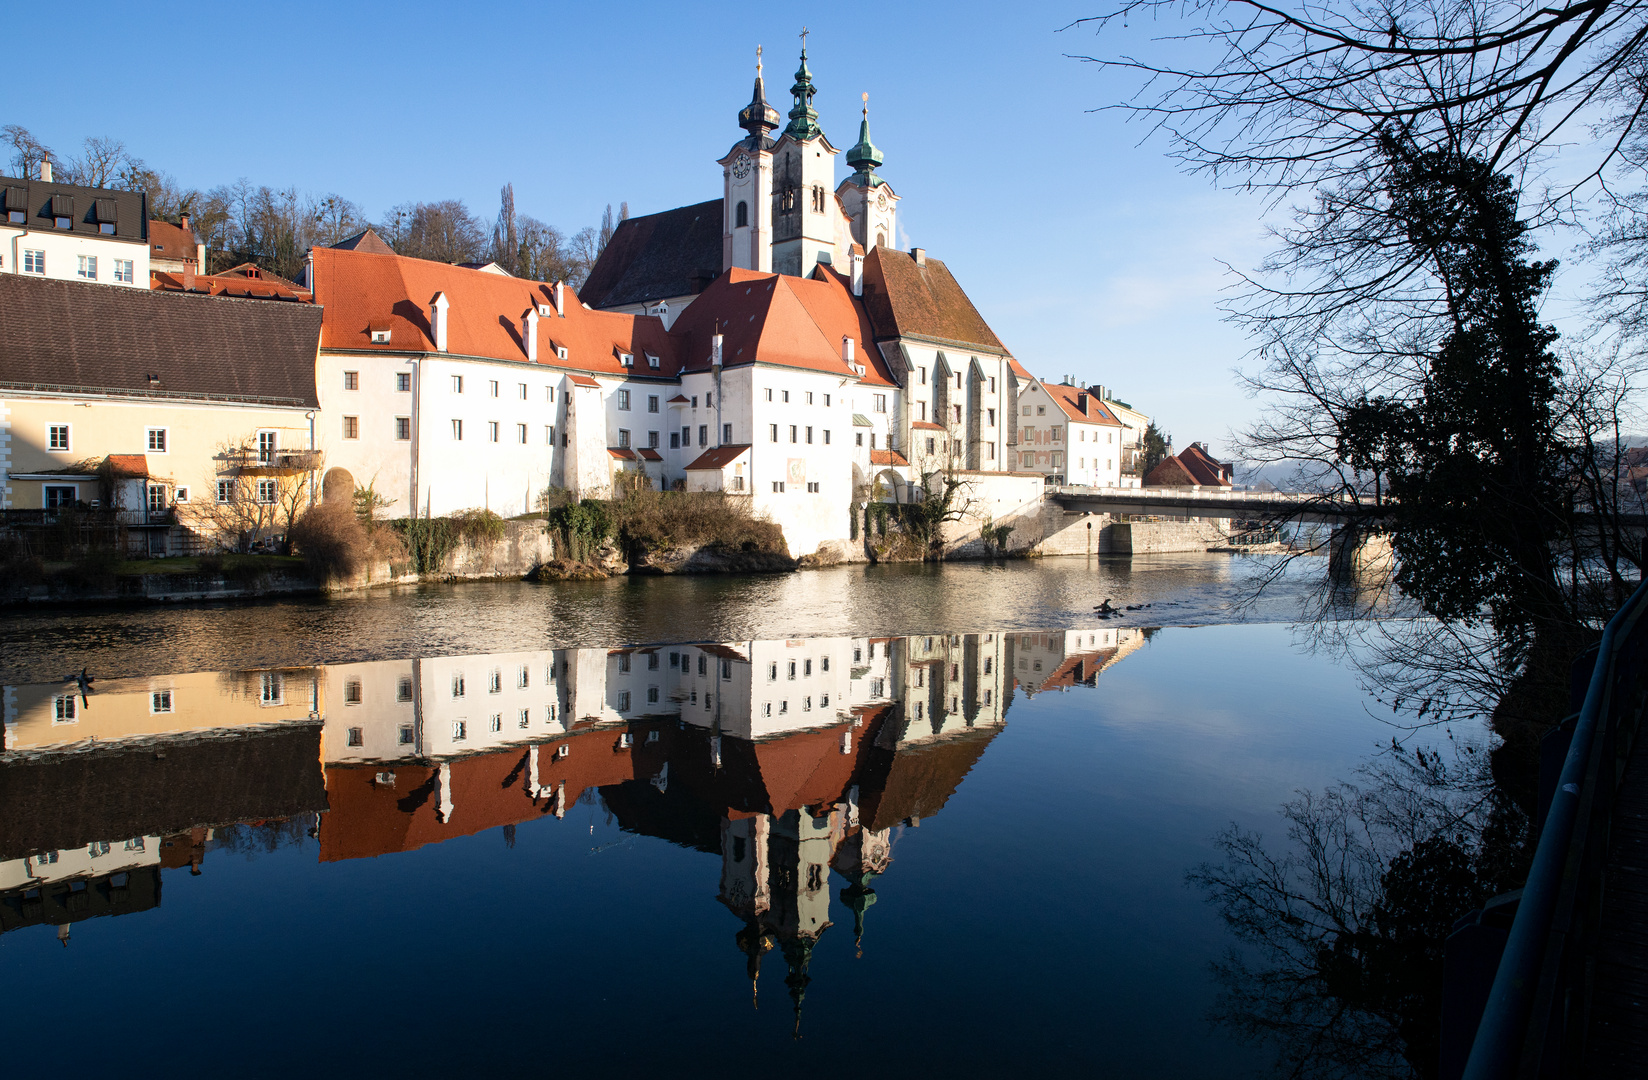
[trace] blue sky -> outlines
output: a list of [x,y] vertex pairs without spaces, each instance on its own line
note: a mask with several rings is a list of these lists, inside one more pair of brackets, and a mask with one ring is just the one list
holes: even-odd
[[80,16],[112,29],[143,71],[120,90],[95,73],[9,85],[0,123],[21,123],[62,153],[88,135],[110,135],[184,184],[205,187],[238,179],[350,197],[375,217],[399,201],[458,197],[490,217],[502,182],[513,181],[520,209],[569,231],[596,222],[605,204],[626,200],[637,215],[718,196],[718,159],[736,139],[735,113],[749,98],[756,44],[766,46],[768,96],[784,112],[804,23],[823,130],[843,150],[856,140],[860,92],[870,92],[872,134],[887,158],[881,171],[902,197],[903,246],[920,245],[950,266],[993,327],[1035,374],[1104,383],[1119,397],[1155,415],[1180,446],[1200,438],[1217,445],[1258,410],[1231,378],[1248,346],[1215,307],[1228,281],[1220,261],[1251,268],[1266,248],[1259,203],[1178,173],[1159,143],[1115,114],[1088,111],[1123,96],[1129,83],[1063,55],[1100,49],[1089,33],[1059,29],[1097,7],[1021,3],[902,5],[843,3],[816,5],[317,4],[185,6],[112,4]]

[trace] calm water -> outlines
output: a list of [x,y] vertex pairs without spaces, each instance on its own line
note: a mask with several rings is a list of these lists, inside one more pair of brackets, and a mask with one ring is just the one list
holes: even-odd
[[[1219,920],[1182,880],[1229,822],[1280,833],[1275,808],[1294,791],[1340,779],[1391,736],[1348,670],[1293,646],[1286,590],[1243,608],[1249,563],[1201,557],[824,572],[765,579],[625,580],[582,586],[450,586],[332,602],[13,615],[0,625],[6,743],[0,758],[0,971],[14,988],[6,1027],[32,1047],[71,1046],[93,1032],[189,1029],[186,1047],[155,1052],[144,1072],[247,1075],[444,1074],[621,1065],[674,1076],[839,1067],[861,1075],[972,1075],[1079,1068],[1115,1076],[1221,1077],[1262,1071],[1264,1060],[1203,1020],[1214,991],[1207,965],[1230,946]],[[1104,597],[1149,607],[1106,622],[1090,610]],[[85,665],[98,678],[87,698],[61,677]]]

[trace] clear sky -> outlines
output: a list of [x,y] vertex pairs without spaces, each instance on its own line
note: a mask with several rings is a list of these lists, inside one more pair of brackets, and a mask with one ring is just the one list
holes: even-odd
[[881,173],[901,196],[902,247],[919,245],[949,265],[994,329],[1034,374],[1095,382],[1159,419],[1180,446],[1202,438],[1217,447],[1257,411],[1231,378],[1248,346],[1215,307],[1228,280],[1220,261],[1249,269],[1266,249],[1259,203],[1180,174],[1141,127],[1092,109],[1124,96],[1128,82],[1065,56],[1104,48],[1089,33],[1059,29],[1099,8],[1061,3],[965,3],[912,5],[398,3],[81,5],[75,18],[103,28],[123,60],[81,52],[41,80],[11,80],[0,108],[0,123],[21,123],[62,154],[88,135],[108,135],[190,187],[237,180],[350,197],[375,218],[398,202],[457,197],[490,218],[503,182],[514,182],[519,209],[568,231],[596,223],[605,204],[627,200],[634,215],[719,197],[719,159],[740,135],[735,113],[749,98],[756,44],[766,46],[768,99],[785,112],[804,23],[823,130],[843,151],[856,140],[861,92],[870,93],[872,136],[887,157]]

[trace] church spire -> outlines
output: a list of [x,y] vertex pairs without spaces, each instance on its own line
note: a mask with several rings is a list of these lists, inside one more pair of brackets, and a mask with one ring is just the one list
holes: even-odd
[[750,133],[752,143],[759,147],[768,134],[779,126],[780,114],[766,102],[762,73],[762,48],[757,46],[757,70],[751,103],[739,112],[738,125]]
[[804,28],[801,34],[802,42],[800,65],[795,75],[796,81],[791,90],[794,104],[789,113],[790,121],[784,133],[797,141],[803,141],[819,137],[823,134],[818,122],[818,115],[811,105],[817,91],[812,82],[812,76],[807,64],[806,38],[809,32]]
[[853,182],[861,186],[873,186],[882,182],[880,178],[874,175],[874,169],[882,164],[884,157],[871,140],[867,116],[867,102],[868,96],[867,92],[862,95],[864,106],[858,143],[848,150],[846,157],[847,164],[854,169]]

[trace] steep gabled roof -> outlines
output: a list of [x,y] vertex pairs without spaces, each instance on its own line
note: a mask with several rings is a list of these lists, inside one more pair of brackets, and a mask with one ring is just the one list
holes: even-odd
[[198,240],[191,229],[159,219],[151,219],[148,225],[148,235],[151,248],[151,257],[184,260],[196,260],[198,255]]
[[685,467],[686,471],[720,470],[741,456],[750,449],[750,444],[727,444],[707,450]]
[[926,256],[921,267],[910,254],[877,245],[866,259],[864,277],[864,301],[879,340],[910,336],[1002,353],[1009,351],[984,320],[943,262]]
[[[565,316],[553,314],[554,286],[438,262],[338,248],[317,248],[312,252],[315,295],[325,312],[321,348],[403,353],[435,351],[428,306],[438,293],[448,300],[447,353],[528,362],[520,321],[530,306],[550,305],[553,313],[538,322],[538,365],[632,377],[673,377],[678,373],[675,344],[656,317],[587,310],[570,289],[563,290]],[[658,370],[639,362],[632,369],[621,365],[620,354],[659,356]],[[373,327],[390,330],[388,343],[372,342]],[[557,346],[568,350],[566,361],[557,359]]]
[[1193,443],[1178,455],[1179,460],[1190,474],[1195,477],[1197,483],[1207,486],[1230,486],[1230,466],[1213,459],[1200,444]]
[[116,285],[0,274],[0,311],[5,311],[5,330],[0,335],[0,384],[68,387],[145,395],[224,399],[316,407],[315,366],[322,312],[308,304],[280,304],[139,289]]
[[580,291],[583,301],[596,308],[609,308],[701,292],[722,270],[723,201],[717,199],[620,222]]
[[697,371],[710,368],[711,339],[718,329],[723,335],[723,365],[732,367],[761,362],[855,378],[842,357],[843,336],[855,341],[855,362],[866,369],[861,381],[873,385],[896,385],[878,349],[866,347],[874,333],[862,305],[851,295],[846,279],[824,268],[812,279],[732,268],[722,275],[693,302],[675,323],[672,332],[684,370]]
[[1097,395],[1079,387],[1055,383],[1041,383],[1042,388],[1054,401],[1070,420],[1083,423],[1121,427],[1121,423],[1099,399]]
[[331,245],[334,250],[354,250],[378,254],[393,255],[395,251],[373,230],[369,228]]
[[[59,215],[68,219],[70,233],[123,241],[144,242],[148,239],[149,218],[146,192],[96,188],[53,181],[0,176],[0,210],[24,212],[24,227],[56,233],[55,220]],[[113,226],[113,233],[103,233],[103,225]]]

